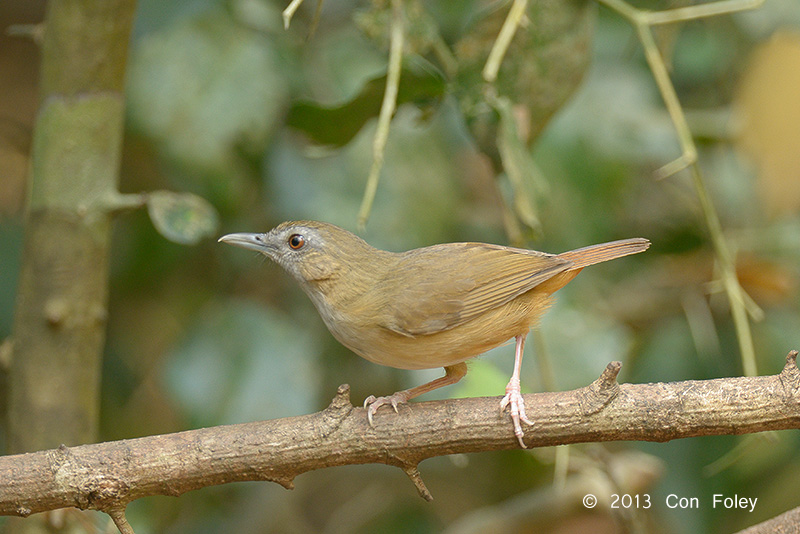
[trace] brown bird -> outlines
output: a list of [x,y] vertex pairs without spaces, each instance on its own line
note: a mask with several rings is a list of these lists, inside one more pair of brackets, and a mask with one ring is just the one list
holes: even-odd
[[595,245],[556,255],[504,246],[472,242],[442,244],[396,253],[376,249],[354,234],[328,223],[310,221],[284,222],[265,234],[241,233],[225,235],[219,241],[260,252],[275,261],[294,277],[311,299],[331,333],[339,342],[369,361],[401,369],[423,369],[444,367],[445,377],[384,397],[369,396],[364,402],[371,425],[377,408],[390,404],[397,412],[397,405],[435,389],[458,382],[467,372],[466,361],[515,337],[516,343],[514,369],[500,405],[501,411],[509,407],[515,434],[523,448],[523,433],[520,423],[533,424],[526,416],[519,378],[525,337],[550,304],[552,294],[571,280],[586,266],[646,250],[650,243],[647,239],[636,238]]

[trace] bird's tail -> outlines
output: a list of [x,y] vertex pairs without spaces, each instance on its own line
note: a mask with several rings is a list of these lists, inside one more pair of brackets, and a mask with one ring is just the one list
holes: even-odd
[[581,269],[587,266],[625,256],[642,252],[646,250],[650,245],[649,240],[642,238],[632,238],[599,244],[589,246],[558,254],[558,258],[572,262],[573,266],[568,270]]

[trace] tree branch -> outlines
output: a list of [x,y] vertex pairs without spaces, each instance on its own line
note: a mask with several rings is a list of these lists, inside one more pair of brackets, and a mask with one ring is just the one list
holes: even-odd
[[[194,489],[237,481],[268,480],[292,489],[295,476],[324,467],[352,464],[379,463],[400,467],[411,477],[422,497],[429,497],[416,466],[424,459],[440,455],[519,448],[507,415],[499,413],[497,397],[473,398],[418,403],[402,406],[399,415],[385,409],[375,419],[375,427],[369,427],[364,409],[351,406],[348,385],[342,385],[327,409],[311,415],[201,429],[171,434],[0,457],[0,515],[25,515],[65,507],[102,510],[111,514],[120,525],[125,521],[121,511],[132,500],[151,495],[178,495]],[[616,377],[622,364],[613,361],[593,384],[573,391],[526,395],[526,406],[537,425],[527,428],[526,443],[529,447],[596,441],[636,440],[661,442],[700,435],[742,434],[762,431],[800,428],[800,371],[797,366],[797,350],[788,354],[785,367],[779,375],[647,384],[617,384]]]
[[780,515],[740,531],[735,534],[764,534],[789,533],[797,531],[797,525],[800,524],[800,507],[788,511]]

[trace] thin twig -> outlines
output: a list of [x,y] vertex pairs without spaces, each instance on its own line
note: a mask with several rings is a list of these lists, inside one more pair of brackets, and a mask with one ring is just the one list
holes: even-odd
[[665,24],[733,13],[743,11],[755,9],[763,5],[765,0],[722,0],[724,1],[714,2],[654,12],[647,12],[646,17],[650,25]]
[[392,18],[390,36],[390,45],[386,87],[373,142],[373,160],[358,216],[358,225],[361,230],[365,227],[371,211],[384,161],[386,144],[388,137],[391,120],[396,108],[402,65],[403,52],[405,36],[405,26],[402,0],[391,0]]
[[496,80],[500,66],[513,38],[525,15],[525,10],[527,6],[527,0],[514,0],[508,15],[501,28],[490,52],[483,70],[482,75],[485,81],[492,83]]
[[313,16],[309,29],[307,38],[310,39],[313,37],[318,27],[321,17],[324,0],[317,0],[317,4]]
[[289,28],[291,21],[295,13],[300,6],[303,2],[303,0],[292,0],[288,6],[283,10],[282,15],[283,20],[285,29]]
[[659,12],[642,11],[621,0],[598,0],[619,13],[634,25],[645,52],[645,56],[675,128],[682,151],[681,156],[656,171],[657,178],[666,178],[686,168],[690,169],[694,186],[706,223],[718,265],[720,278],[727,295],[740,349],[744,374],[753,377],[757,374],[755,355],[746,304],[751,301],[741,286],[736,273],[734,259],[724,235],[718,215],[705,185],[697,159],[697,149],[673,84],[655,41],[652,31],[652,25],[680,21],[750,9],[761,5],[764,0],[731,0]]

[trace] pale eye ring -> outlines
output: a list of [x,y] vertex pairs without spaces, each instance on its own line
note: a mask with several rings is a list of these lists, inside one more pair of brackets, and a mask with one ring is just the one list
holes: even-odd
[[299,234],[292,234],[288,240],[289,247],[294,250],[298,250],[302,248],[305,244],[305,239],[303,235]]

